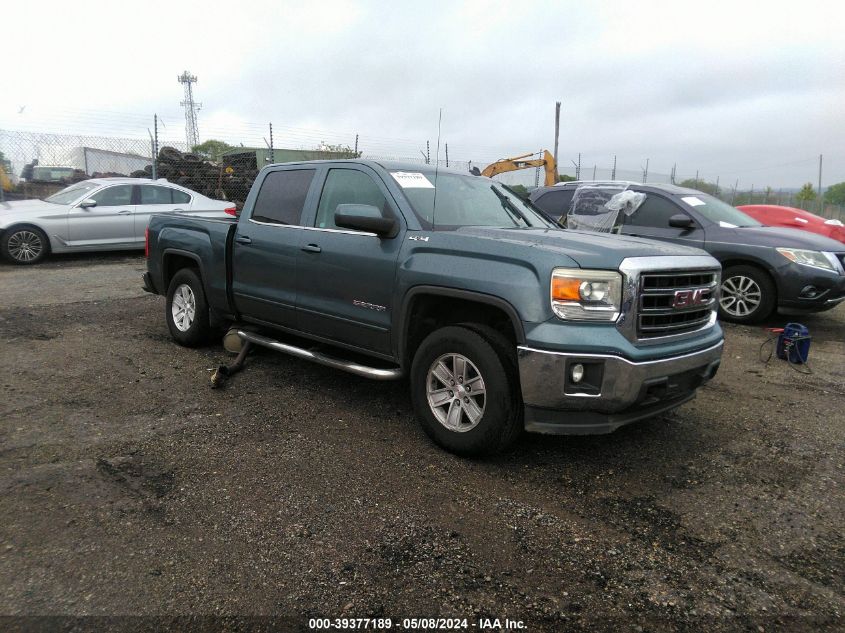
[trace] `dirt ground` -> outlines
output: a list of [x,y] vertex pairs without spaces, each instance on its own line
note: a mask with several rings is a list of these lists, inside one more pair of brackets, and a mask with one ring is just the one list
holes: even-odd
[[[591,630],[842,630],[845,607],[845,570],[843,440],[845,436],[845,308],[799,319],[811,329],[813,375],[802,375],[778,360],[766,366],[757,357],[766,333],[759,327],[726,326],[726,347],[721,372],[693,401],[674,412],[601,437],[525,437],[510,454],[486,462],[457,458],[431,445],[413,419],[406,383],[376,383],[269,352],[259,352],[225,390],[209,389],[209,371],[227,357],[220,346],[191,351],[172,344],[163,319],[164,300],[140,291],[143,257],[108,255],[56,259],[32,268],[0,267],[0,615],[275,616],[277,625],[306,629],[308,617],[390,617],[399,631],[404,617],[467,617],[469,630],[480,630],[478,618],[520,619],[528,631]],[[33,621],[8,620],[24,628]]]

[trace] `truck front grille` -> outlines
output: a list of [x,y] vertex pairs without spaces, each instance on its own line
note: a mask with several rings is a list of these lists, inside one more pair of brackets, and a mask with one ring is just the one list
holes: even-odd
[[665,273],[643,273],[640,280],[637,326],[637,338],[646,339],[692,332],[705,327],[710,321],[717,304],[719,273],[710,271],[689,271]]

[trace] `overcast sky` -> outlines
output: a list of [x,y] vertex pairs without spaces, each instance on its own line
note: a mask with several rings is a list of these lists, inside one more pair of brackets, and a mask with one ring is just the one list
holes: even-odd
[[366,154],[416,158],[428,139],[436,149],[438,109],[443,108],[442,136],[452,158],[484,164],[498,158],[554,147],[554,101],[563,101],[559,154],[562,172],[575,173],[569,161],[582,152],[583,176],[591,176],[593,166],[609,168],[616,153],[620,169],[638,170],[648,160],[651,174],[668,173],[676,162],[679,176],[700,175],[725,185],[787,187],[818,179],[818,154],[824,154],[824,186],[845,180],[845,3],[841,2],[562,2],[333,2],[96,2],[43,0],[38,3],[8,2],[2,10],[0,28],[6,61],[0,91],[0,128],[144,135],[154,111],[162,115],[168,135],[182,136],[181,89],[175,78],[185,68],[195,74],[201,139],[221,137],[259,145],[267,122],[274,122],[276,147],[312,147],[321,141],[353,145],[356,132]]

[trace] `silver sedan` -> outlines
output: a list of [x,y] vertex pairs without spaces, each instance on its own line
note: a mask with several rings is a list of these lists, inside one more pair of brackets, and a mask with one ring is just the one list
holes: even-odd
[[151,215],[170,212],[212,217],[230,217],[235,215],[235,205],[230,202],[214,200],[191,190],[163,180],[128,178],[103,178],[83,181],[72,185],[43,200],[29,200],[0,203],[0,254],[7,260],[16,264],[35,264],[51,253],[86,251],[144,249],[145,231]]

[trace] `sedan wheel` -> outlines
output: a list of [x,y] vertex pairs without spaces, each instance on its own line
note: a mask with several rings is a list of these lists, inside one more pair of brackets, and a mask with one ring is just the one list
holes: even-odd
[[2,241],[2,248],[3,254],[10,262],[18,264],[33,264],[38,262],[46,256],[48,251],[48,245],[46,235],[38,229],[33,227],[23,227],[12,230],[5,235]]
[[742,319],[747,317],[756,311],[762,300],[762,292],[760,286],[752,278],[740,275],[726,278],[722,283],[720,304],[724,312],[733,317]]

